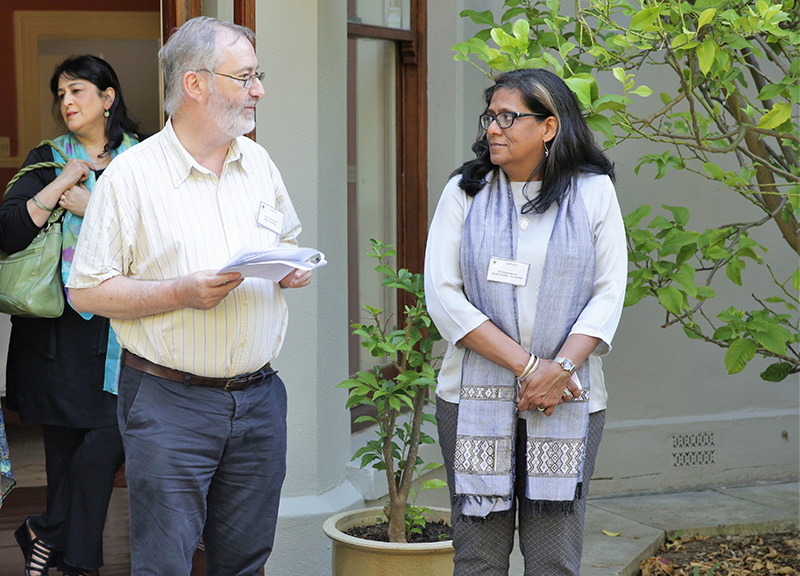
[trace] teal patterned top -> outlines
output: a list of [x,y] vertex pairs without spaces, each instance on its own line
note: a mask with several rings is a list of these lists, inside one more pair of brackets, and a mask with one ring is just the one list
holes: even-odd
[[0,411],[0,507],[2,507],[3,500],[8,493],[13,488],[16,483],[11,467],[9,456],[8,443],[3,418],[2,411]]

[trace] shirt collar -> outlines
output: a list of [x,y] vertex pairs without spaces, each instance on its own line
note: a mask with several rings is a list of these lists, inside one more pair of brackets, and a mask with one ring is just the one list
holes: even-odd
[[[163,131],[168,154],[173,160],[169,164],[173,186],[178,187],[191,175],[193,170],[203,174],[212,174],[208,169],[200,165],[182,145],[175,132],[170,118],[166,123]],[[239,139],[244,137],[238,137],[231,142],[224,163],[226,165],[238,161],[244,170],[251,171],[252,167],[243,152]]]
[[244,136],[238,137],[233,140],[229,149],[225,160],[225,164],[235,162],[239,162],[241,166],[244,170],[251,171],[251,167],[247,157],[245,155],[242,147],[240,141]]

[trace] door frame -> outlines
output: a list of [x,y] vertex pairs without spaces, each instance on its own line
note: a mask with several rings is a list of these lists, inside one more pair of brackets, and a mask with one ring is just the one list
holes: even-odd
[[[174,30],[190,19],[202,15],[201,0],[167,0],[162,2],[162,44],[166,41]],[[234,24],[245,26],[255,31],[255,0],[233,0]]]

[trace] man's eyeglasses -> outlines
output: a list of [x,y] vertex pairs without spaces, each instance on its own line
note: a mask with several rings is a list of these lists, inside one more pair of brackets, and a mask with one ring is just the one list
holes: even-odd
[[485,113],[479,116],[480,125],[484,130],[488,130],[492,122],[496,121],[498,125],[501,129],[506,129],[511,127],[517,118],[526,117],[548,118],[548,115],[536,113],[502,112],[496,115],[487,113]]
[[243,77],[235,76],[206,69],[201,69],[197,71],[207,72],[212,74],[226,77],[242,83],[243,89],[248,89],[253,85],[253,81],[257,80],[262,83],[265,76],[265,72],[261,72]]

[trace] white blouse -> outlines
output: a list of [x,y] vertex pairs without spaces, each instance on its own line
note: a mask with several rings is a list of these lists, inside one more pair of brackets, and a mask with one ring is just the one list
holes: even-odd
[[[461,176],[454,176],[445,186],[429,229],[425,260],[425,289],[427,308],[437,327],[448,344],[438,378],[436,393],[445,401],[457,403],[459,399],[462,361],[466,349],[458,341],[489,319],[469,302],[464,295],[460,264],[460,252],[463,227],[473,199],[457,186]],[[599,343],[588,360],[591,389],[588,411],[594,412],[606,409],[607,395],[603,377],[601,357],[610,351],[612,339],[618,325],[624,301],[627,273],[627,257],[624,226],[613,184],[608,176],[586,174],[577,179],[593,232],[596,262],[592,296],[569,333],[599,337]],[[520,226],[517,248],[517,260],[530,264],[526,285],[516,287],[521,343],[523,349],[530,350],[541,281],[548,243],[558,211],[558,204],[554,202],[544,214],[517,214],[520,221],[529,220],[527,230]],[[538,194],[541,182],[511,182],[516,210]]]

